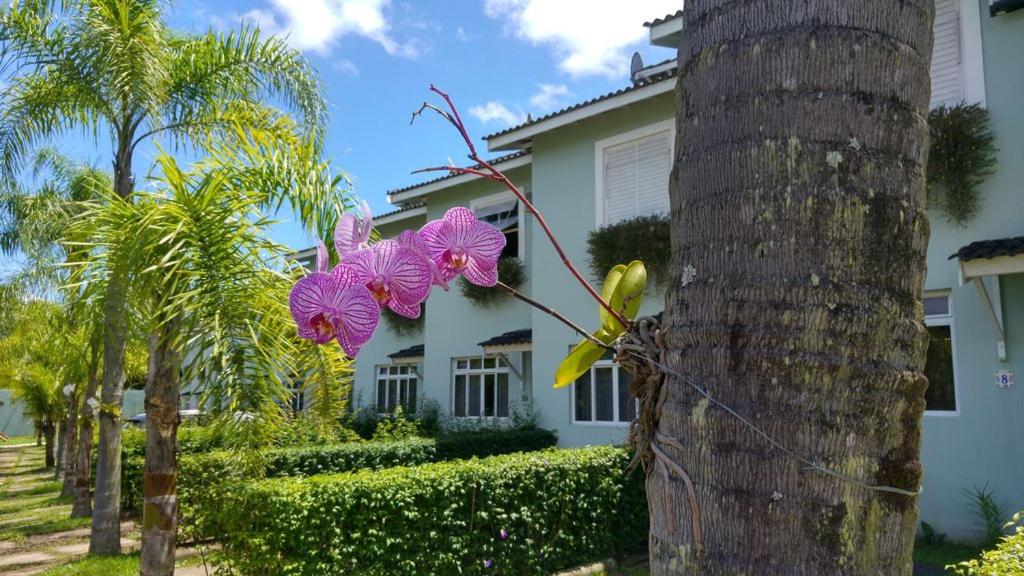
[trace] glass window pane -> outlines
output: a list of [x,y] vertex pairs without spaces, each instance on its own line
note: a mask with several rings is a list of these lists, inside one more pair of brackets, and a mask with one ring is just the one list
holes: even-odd
[[376,407],[378,412],[384,412],[386,409],[386,380],[378,380],[377,389]]
[[385,366],[382,366],[378,367],[378,374],[381,375],[386,375],[387,373],[387,367]]
[[464,360],[458,360],[456,363],[456,368],[459,369],[465,369],[469,366],[467,360],[462,359]]
[[454,398],[454,411],[455,416],[466,416],[466,375],[455,375]]
[[413,378],[408,381],[408,402],[407,411],[410,413],[415,413],[417,409],[417,379]]
[[486,369],[492,369],[496,367],[495,358],[493,357],[488,357],[483,360],[485,361],[484,362],[483,367]]
[[399,387],[399,400],[398,402],[402,407],[404,411],[407,410],[408,402],[407,391],[408,393],[408,379],[401,379]]
[[614,421],[614,396],[612,367],[598,367],[594,369],[595,381],[595,421]]
[[482,364],[482,360],[479,358],[472,358],[471,360],[470,358],[470,363],[469,367],[473,370],[477,370],[481,369]]
[[398,398],[398,387],[399,383],[398,380],[390,380],[388,387],[388,398],[387,409],[390,413],[396,407]]
[[497,402],[497,413],[498,417],[509,417],[509,375],[506,373],[498,373],[497,378],[498,395]]
[[945,295],[941,296],[925,297],[923,301],[924,305],[924,311],[926,316],[942,316],[949,315],[949,297]]
[[580,378],[576,380],[574,387],[575,397],[575,421],[588,422],[592,420],[591,403],[591,371],[587,370]]
[[469,375],[469,388],[468,411],[468,415],[473,416],[480,416],[481,412],[481,376],[477,374]]
[[924,371],[929,383],[926,393],[926,410],[952,411],[956,410],[955,386],[954,381],[951,330],[949,326],[928,326],[929,344],[926,363]]
[[630,422],[635,418],[636,412],[636,399],[631,395],[629,390],[630,374],[625,370],[617,368],[618,372],[619,396],[619,420],[623,422]]
[[483,378],[484,410],[484,416],[491,417],[495,416],[496,395],[495,392],[495,374],[486,374]]

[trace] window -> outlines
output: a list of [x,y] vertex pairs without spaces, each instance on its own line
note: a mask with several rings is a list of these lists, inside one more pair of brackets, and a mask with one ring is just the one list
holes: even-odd
[[515,195],[503,193],[498,195],[485,198],[472,202],[472,208],[478,219],[493,225],[503,232],[506,237],[506,245],[500,257],[521,257],[520,243],[519,208],[519,202]]
[[953,329],[953,319],[950,296],[946,294],[924,297],[925,321],[929,335],[929,343],[925,368],[924,372],[929,382],[925,397],[927,412],[956,412],[957,408]]
[[964,101],[971,103],[985,101],[979,6],[975,0],[935,0],[935,15],[933,27],[934,41],[930,73],[931,79],[931,106],[947,105],[952,106]]
[[493,417],[504,418],[509,416],[509,370],[503,359],[496,357],[475,357],[454,359],[453,410],[453,414],[458,417]]
[[667,213],[670,209],[668,187],[672,164],[673,134],[672,121],[668,121],[602,141],[597,143],[598,225],[605,225],[640,216]]
[[637,408],[636,400],[629,392],[630,374],[613,362],[609,355],[595,364],[574,383],[573,410],[573,421],[577,423],[619,425],[629,424],[636,416]]
[[418,377],[412,365],[383,365],[377,367],[376,394],[376,408],[379,413],[393,412],[400,405],[404,413],[415,413],[417,408],[417,391]]

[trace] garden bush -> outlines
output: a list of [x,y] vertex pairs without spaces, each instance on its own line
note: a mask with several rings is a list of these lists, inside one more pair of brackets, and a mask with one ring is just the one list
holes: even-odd
[[517,452],[535,451],[555,446],[557,442],[557,435],[553,431],[539,428],[506,429],[486,429],[459,431],[445,433],[437,438],[437,452],[438,460],[445,460],[476,457],[484,457]]
[[1024,513],[1017,513],[1007,527],[1012,529],[1014,533],[1002,537],[994,549],[984,552],[979,559],[948,566],[947,569],[960,576],[1019,576],[1024,573]]
[[647,535],[647,507],[644,499],[642,475],[624,473],[630,454],[622,448],[596,447],[583,449],[556,450],[352,473],[229,483],[220,499],[215,525],[222,545],[221,569],[233,574],[277,574],[298,575],[347,574],[372,575],[541,574],[643,548]]
[[330,446],[283,449],[269,451],[266,456],[266,477],[286,476],[306,476],[326,473],[418,465],[436,460],[435,442],[429,439],[411,438],[406,440],[379,442],[365,442],[341,444]]

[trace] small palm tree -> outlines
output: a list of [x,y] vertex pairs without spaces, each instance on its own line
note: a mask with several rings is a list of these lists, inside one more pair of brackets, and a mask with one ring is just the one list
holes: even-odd
[[[235,137],[238,126],[248,132],[275,132],[280,116],[263,104],[271,97],[299,114],[306,134],[318,143],[325,127],[325,106],[319,81],[304,58],[279,38],[263,38],[257,30],[248,28],[229,34],[186,35],[170,31],[164,23],[160,0],[21,0],[0,8],[0,43],[4,47],[2,65],[14,71],[0,101],[0,177],[10,177],[33,147],[73,129],[83,129],[98,142],[109,141],[113,149],[113,194],[126,201],[134,190],[133,160],[138,146],[158,136],[178,145]],[[102,410],[100,416],[100,442],[90,552],[107,554],[120,552],[120,424],[118,415],[124,384],[127,279],[124,269],[114,267],[102,295],[103,356]],[[307,204],[299,212],[312,211]]]
[[[291,383],[297,378],[318,384],[332,400],[350,382],[350,360],[297,338],[286,303],[294,277],[283,257],[286,250],[268,237],[273,221],[264,214],[270,205],[267,191],[280,185],[293,171],[259,167],[237,156],[213,155],[188,174],[169,156],[159,156],[155,191],[137,194],[133,204],[114,199],[96,204],[94,213],[83,213],[82,220],[93,234],[82,246],[93,252],[78,273],[85,280],[95,271],[104,276],[105,259],[114,254],[124,254],[123,266],[133,271],[132,298],[150,333],[150,369],[146,383],[146,446],[143,532],[141,565],[143,574],[172,574],[177,518],[175,487],[177,468],[175,441],[182,378],[202,392],[204,409],[219,417],[218,425],[245,428],[228,436],[249,444],[260,444],[283,418]],[[256,162],[271,162],[257,153]]]

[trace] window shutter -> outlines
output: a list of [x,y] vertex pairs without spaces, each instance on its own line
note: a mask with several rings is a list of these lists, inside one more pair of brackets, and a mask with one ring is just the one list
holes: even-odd
[[672,149],[671,132],[667,130],[640,139],[609,147],[604,150],[604,223],[608,224],[639,216],[669,212],[668,182],[672,161]]
[[963,100],[961,54],[961,32],[959,8],[959,0],[935,0],[934,41],[931,69],[931,106],[946,105],[955,105]]

